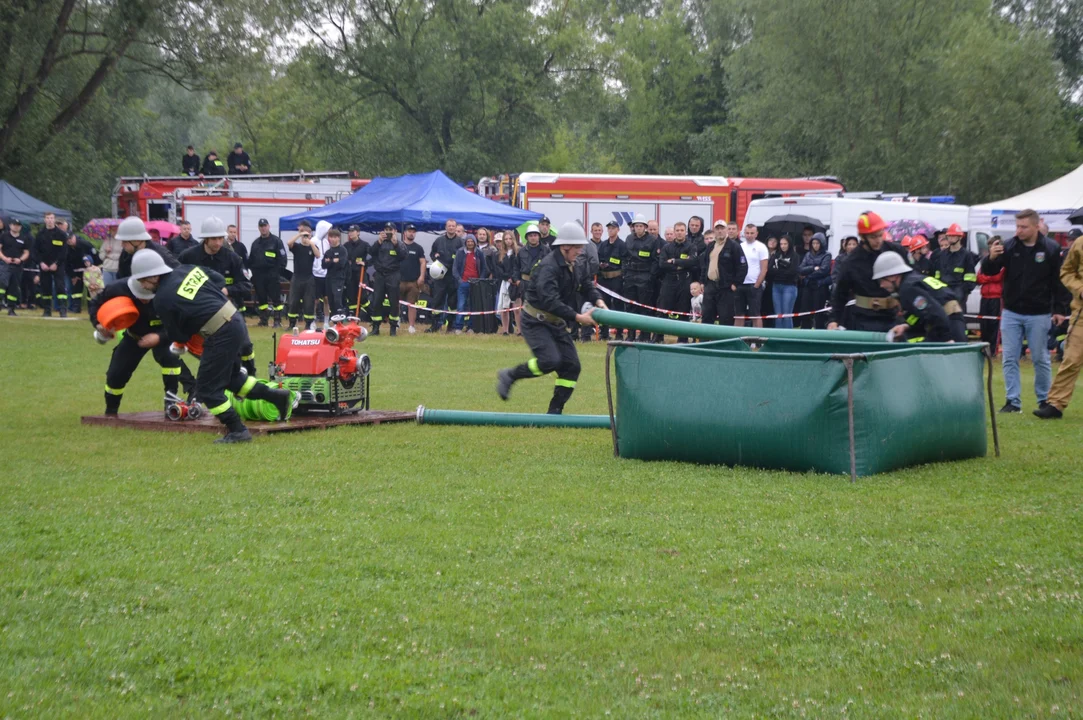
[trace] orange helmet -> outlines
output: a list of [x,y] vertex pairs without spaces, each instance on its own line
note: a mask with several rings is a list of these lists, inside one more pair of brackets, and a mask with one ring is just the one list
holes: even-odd
[[965,233],[962,229],[959,224],[954,223],[943,233],[947,236],[964,237]]
[[909,249],[913,240],[912,236],[907,235],[902,238],[900,243],[903,247]]
[[873,212],[867,212],[860,215],[857,224],[858,233],[861,235],[871,235],[881,232],[887,228],[887,224],[882,217]]
[[135,324],[139,317],[139,311],[132,300],[125,296],[117,296],[103,303],[97,311],[97,318],[99,323],[108,330],[112,331],[125,330]]
[[927,247],[929,244],[928,240],[923,234],[917,234],[911,238],[911,241],[908,247],[911,252]]

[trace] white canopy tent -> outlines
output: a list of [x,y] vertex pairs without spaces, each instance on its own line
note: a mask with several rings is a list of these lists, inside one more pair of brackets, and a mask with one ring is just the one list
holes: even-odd
[[1083,164],[1070,173],[1047,184],[1013,197],[986,204],[970,206],[969,230],[1009,237],[1014,234],[1014,215],[1021,210],[1032,208],[1045,220],[1051,232],[1068,232],[1072,226],[1067,217],[1083,205]]

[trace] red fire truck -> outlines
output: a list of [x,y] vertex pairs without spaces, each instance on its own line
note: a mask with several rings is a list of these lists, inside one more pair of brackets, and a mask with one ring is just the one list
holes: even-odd
[[153,177],[120,177],[113,194],[114,217],[121,218],[134,215],[146,220],[164,220],[175,223],[182,219],[192,223],[196,231],[204,218],[212,214],[237,227],[239,236],[247,245],[258,235],[258,219],[263,218],[270,220],[272,231],[277,233],[279,218],[307,208],[315,208],[344,198],[367,184],[370,180],[357,178],[346,172],[299,173],[289,174],[206,177],[173,176]]
[[828,191],[840,192],[846,189],[833,178],[811,178],[777,179],[680,176],[650,176],[525,173],[518,175],[513,201],[516,206],[545,214],[556,227],[565,222],[576,220],[588,229],[591,223],[615,220],[622,228],[628,226],[635,215],[640,212],[650,220],[658,220],[661,227],[687,221],[693,215],[703,218],[707,227],[719,220],[742,223],[750,201],[769,196],[786,196]]

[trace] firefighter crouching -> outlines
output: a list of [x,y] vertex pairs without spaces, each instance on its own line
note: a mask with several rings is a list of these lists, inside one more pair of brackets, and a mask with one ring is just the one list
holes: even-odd
[[897,298],[902,310],[904,323],[896,325],[888,331],[889,341],[924,342],[967,342],[963,310],[952,289],[944,283],[932,277],[926,277],[913,270],[902,257],[891,251],[879,254],[874,264],[872,277],[887,292]]
[[258,223],[260,235],[253,241],[249,256],[249,266],[252,272],[252,281],[259,317],[259,326],[266,327],[273,312],[273,328],[281,328],[281,316],[284,309],[280,283],[280,273],[287,263],[286,251],[280,237],[271,233],[268,220],[262,217]]
[[857,224],[860,241],[858,247],[843,260],[831,299],[831,321],[826,328],[830,330],[837,330],[852,293],[855,303],[851,315],[854,330],[886,333],[896,325],[899,302],[873,278],[873,267],[876,260],[883,252],[894,252],[905,262],[906,250],[896,243],[885,241],[884,234],[887,224],[880,216],[872,212],[866,212],[859,217]]
[[203,338],[203,350],[197,376],[196,397],[229,431],[215,442],[234,443],[251,441],[251,435],[225,394],[225,390],[230,390],[239,398],[271,401],[279,411],[279,419],[287,416],[292,399],[289,390],[271,388],[246,373],[240,362],[241,347],[251,345],[243,317],[225,295],[225,278],[215,271],[185,264],[171,270],[164,262],[153,259],[154,267],[142,271],[137,281],[146,294],[152,295],[154,308],[161,319],[169,340],[179,345],[198,335]]
[[[161,369],[165,393],[176,395],[179,386],[183,384],[186,395],[191,394],[195,380],[181,358],[169,351],[169,342],[165,335],[162,323],[151,302],[154,293],[146,292],[137,280],[149,273],[158,273],[169,266],[152,251],[141,251],[137,261],[132,259],[132,277],[109,284],[88,306],[90,320],[101,338],[110,339],[116,335],[99,321],[98,313],[104,303],[116,298],[129,298],[138,312],[138,319],[128,328],[114,348],[106,374],[105,396],[105,415],[117,416],[125,388],[144,356],[149,350]],[[170,403],[165,401],[166,410]]]
[[[243,312],[243,300],[249,288],[241,258],[226,245],[227,228],[223,220],[213,216],[203,219],[199,234],[200,244],[183,252],[178,259],[181,264],[199,266],[216,272],[224,278],[228,297],[239,312]],[[249,340],[241,349],[241,360],[250,377],[256,377],[255,355],[253,344]]]
[[582,251],[587,241],[583,228],[574,222],[563,225],[552,244],[554,251],[546,255],[534,268],[526,287],[522,312],[522,334],[534,356],[528,362],[498,371],[497,393],[506,401],[514,381],[556,373],[555,388],[548,410],[548,414],[560,414],[574,390],[581,368],[577,353],[569,327],[574,324],[597,326],[589,311],[582,314],[575,309],[577,292],[597,307],[606,308],[598,291],[585,273],[576,274],[574,270],[575,259]]

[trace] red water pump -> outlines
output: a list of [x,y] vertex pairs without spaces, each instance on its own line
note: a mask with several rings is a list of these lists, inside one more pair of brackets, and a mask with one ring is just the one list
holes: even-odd
[[306,332],[284,335],[278,343],[275,360],[270,367],[269,378],[300,394],[300,403],[295,412],[325,413],[336,414],[368,409],[368,379],[371,363],[367,355],[357,353],[353,346],[367,337],[367,330],[360,326],[358,318],[337,315],[331,318],[332,325],[321,332]]

